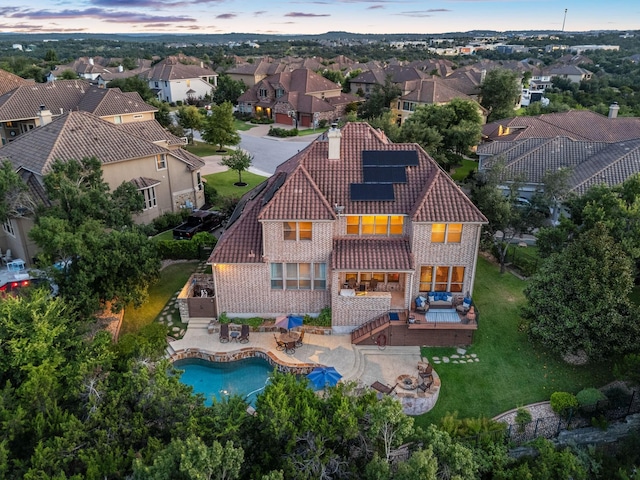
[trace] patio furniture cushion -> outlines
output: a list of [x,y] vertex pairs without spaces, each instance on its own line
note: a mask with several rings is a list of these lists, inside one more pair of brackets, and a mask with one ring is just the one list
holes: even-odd
[[389,319],[392,321],[397,321],[399,320],[399,316],[397,312],[391,312],[387,315],[389,315]]

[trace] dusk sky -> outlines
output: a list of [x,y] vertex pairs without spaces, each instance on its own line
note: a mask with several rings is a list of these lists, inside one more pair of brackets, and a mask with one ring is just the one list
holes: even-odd
[[553,0],[528,1],[512,0],[324,0],[263,1],[247,0],[33,0],[26,6],[15,6],[22,2],[11,2],[14,6],[0,6],[0,31],[32,33],[69,32],[102,33],[191,33],[213,34],[235,32],[274,34],[316,34],[331,31],[345,31],[359,33],[438,33],[481,29],[502,31],[509,30],[561,30],[565,11],[567,9],[565,31],[610,29],[615,30],[640,29],[640,2],[636,0],[567,0],[560,2]]

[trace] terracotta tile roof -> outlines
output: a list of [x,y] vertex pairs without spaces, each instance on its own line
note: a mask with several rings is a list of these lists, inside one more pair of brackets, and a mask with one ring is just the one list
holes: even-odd
[[266,205],[258,216],[258,220],[294,220],[298,219],[329,220],[335,220],[336,218],[333,208],[327,201],[304,168],[300,165],[289,177],[285,184],[275,193],[272,200]]
[[155,112],[159,110],[155,107],[146,103],[143,100],[137,92],[123,92],[118,88],[110,88],[108,89],[95,87],[91,87],[86,93],[78,104],[77,109],[89,112],[101,117],[125,114]]
[[482,73],[474,70],[469,70],[463,71],[455,70],[452,74],[442,79],[445,84],[454,89],[468,95],[478,95],[480,92],[481,79]]
[[[612,142],[640,138],[640,117],[623,117],[611,118],[586,110],[575,110],[567,112],[547,114],[536,116],[523,116],[500,120],[487,124],[483,128],[483,135],[490,140],[520,140],[526,138],[547,138],[559,136],[566,136],[576,140],[582,140]],[[509,135],[499,135],[500,130],[504,131],[508,128],[513,132]]]
[[86,93],[91,87],[87,81],[81,80],[62,80],[41,84],[32,83],[28,85],[24,85],[0,97],[0,122],[16,120],[31,119],[38,117],[41,105],[52,112],[52,116],[58,116],[63,112],[67,112],[76,108]]
[[458,222],[463,223],[487,223],[487,219],[477,208],[448,174],[438,169],[425,186],[423,200],[417,204],[412,216],[413,222],[442,223]]
[[408,92],[400,98],[404,100],[427,104],[440,104],[447,103],[456,98],[475,102],[472,98],[465,94],[450,87],[444,81],[434,78],[406,82],[400,86],[402,90]]
[[[395,144],[389,141],[384,134],[365,123],[349,123],[341,130],[340,160],[328,160],[328,141],[325,133],[303,150],[277,167],[275,174],[267,180],[264,185],[243,197],[238,212],[242,212],[222,235],[209,261],[216,263],[247,263],[262,262],[262,235],[258,220],[329,220],[333,218],[332,205],[343,205],[345,214],[407,215],[412,221],[425,222],[462,222],[483,223],[487,220],[440,167],[417,144]],[[406,167],[407,183],[393,185],[395,201],[359,201],[351,199],[350,184],[363,182],[362,154],[363,150],[402,151],[416,151],[418,166]]]
[[337,270],[344,270],[411,271],[415,268],[414,259],[408,239],[392,239],[386,238],[382,239],[362,238],[336,238],[333,243],[333,250],[331,256],[331,268]]
[[32,84],[29,81],[11,73],[4,70],[0,69],[0,96],[19,87],[25,85]]
[[156,120],[147,120],[149,121],[129,122],[115,125],[120,129],[128,133],[145,139],[154,142],[166,141],[168,145],[184,145],[184,141],[179,137],[172,134],[166,129],[161,126]]
[[170,150],[166,153],[171,155],[184,162],[188,167],[190,171],[194,171],[202,168],[205,164],[205,162],[195,155],[181,148],[177,149]]
[[10,143],[0,148],[0,156],[10,160],[16,168],[22,167],[37,174],[44,174],[48,172],[53,161],[57,159],[68,160],[95,156],[103,163],[117,162],[151,155],[172,153],[166,149],[142,138],[130,135],[113,124],[86,112],[76,111],[63,114],[47,125],[36,128],[20,136]]

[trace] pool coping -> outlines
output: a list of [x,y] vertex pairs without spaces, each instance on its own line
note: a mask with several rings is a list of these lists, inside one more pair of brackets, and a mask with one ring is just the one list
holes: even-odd
[[175,351],[167,356],[172,363],[178,360],[195,358],[215,362],[224,363],[242,360],[248,358],[260,358],[265,360],[272,366],[282,373],[307,374],[317,367],[324,367],[324,365],[316,363],[293,363],[284,361],[270,351],[254,347],[244,347],[237,350],[226,352],[214,352],[207,350],[189,348]]

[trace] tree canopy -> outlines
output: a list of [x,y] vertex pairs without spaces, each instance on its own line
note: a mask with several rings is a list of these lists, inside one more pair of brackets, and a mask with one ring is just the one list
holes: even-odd
[[229,102],[233,105],[237,104],[238,98],[246,91],[247,87],[242,80],[233,80],[228,74],[222,74],[218,77],[216,89],[213,92],[212,97],[215,104],[219,105],[225,102]]
[[197,107],[190,105],[184,105],[179,107],[176,113],[177,122],[182,128],[191,130],[189,137],[191,143],[193,140],[193,131],[200,129],[205,119]]
[[232,170],[238,171],[239,179],[237,185],[243,184],[241,176],[242,172],[248,169],[252,165],[253,156],[247,152],[241,149],[235,149],[230,155],[225,157],[220,161],[220,165],[225,166]]
[[201,131],[202,138],[208,143],[218,145],[218,151],[224,151],[224,146],[233,146],[239,144],[241,139],[235,126],[235,121],[233,115],[233,105],[228,101],[219,105],[213,106],[209,114],[204,120]]
[[632,262],[621,247],[608,232],[606,226],[600,223],[579,236],[562,251],[551,255],[542,265],[524,290],[528,301],[521,314],[528,322],[530,337],[550,350],[560,354],[584,352],[591,358],[600,358],[615,353],[626,353],[635,348],[636,339],[640,337],[640,325],[631,315],[632,308],[629,299],[629,294],[633,285]]
[[385,111],[389,110],[391,102],[402,94],[401,89],[391,81],[391,76],[386,76],[384,85],[376,84],[374,85],[373,90],[365,102],[359,105],[358,114],[362,119],[370,119],[381,116]]
[[133,76],[129,77],[111,80],[107,85],[107,88],[120,88],[121,91],[126,92],[136,92],[141,96],[143,100],[148,101],[157,98],[145,80],[137,76]]
[[491,121],[514,116],[514,109],[521,92],[521,85],[517,73],[504,69],[494,69],[487,73],[484,81],[481,86],[481,105],[490,111],[488,120]]

